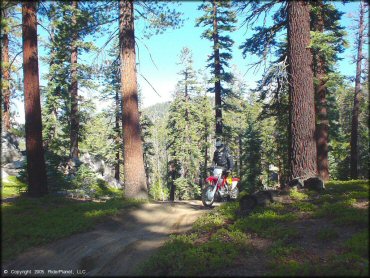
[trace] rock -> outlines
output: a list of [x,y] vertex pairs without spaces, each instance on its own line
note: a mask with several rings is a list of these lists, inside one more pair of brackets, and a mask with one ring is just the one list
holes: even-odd
[[22,169],[25,165],[25,161],[23,160],[16,160],[18,161],[14,161],[5,165],[3,165],[4,168],[9,169]]
[[274,202],[274,200],[272,192],[261,190],[263,191],[258,191],[252,194],[241,197],[239,201],[240,209],[240,214],[244,216],[247,215],[254,210],[255,207],[260,206],[265,206],[269,204],[270,203]]
[[107,175],[102,177],[104,181],[105,181],[112,187],[118,189],[122,188],[122,186],[116,179],[109,175]]
[[9,133],[5,133],[2,137],[2,143],[1,160],[2,164],[10,163],[14,161],[21,160],[23,156],[19,149],[17,138],[13,135]]
[[94,172],[99,173],[102,175],[104,175],[105,169],[105,163],[103,160],[95,158],[88,153],[84,153],[80,158],[81,162],[88,164],[89,168],[91,168]]
[[115,188],[119,189],[122,188],[122,183],[115,179],[114,174],[114,167],[104,162],[103,160],[96,157],[87,153],[85,153],[80,156],[80,161],[85,164],[93,171],[97,174],[98,178],[100,178],[107,182],[109,186]]
[[250,195],[244,195],[246,196],[242,196],[239,201],[239,208],[240,206],[239,214],[243,216],[245,216],[252,212],[253,210],[257,205],[257,200],[254,196]]
[[325,190],[325,188],[324,181],[319,177],[312,177],[305,180],[304,181],[304,188],[306,188],[310,190],[321,191]]
[[104,171],[103,175],[105,176],[109,176],[114,177],[115,172],[114,171],[114,167],[109,167],[106,163],[104,167]]
[[10,144],[12,145],[17,149],[19,149],[19,145],[18,138],[14,135],[10,133],[5,131],[5,132],[2,133],[2,142],[5,141],[6,141]]
[[295,178],[291,180],[288,185],[290,186],[288,187],[292,187],[303,188],[304,186],[304,180],[300,178]]
[[9,175],[4,169],[3,167],[1,170],[1,177],[3,181],[7,181],[9,176]]

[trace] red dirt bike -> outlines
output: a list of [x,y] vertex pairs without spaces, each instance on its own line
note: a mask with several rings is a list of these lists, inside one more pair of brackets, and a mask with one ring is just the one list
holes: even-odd
[[238,182],[241,180],[238,178],[226,177],[223,174],[223,167],[211,167],[210,170],[213,170],[213,175],[205,179],[207,185],[203,188],[202,193],[202,201],[203,205],[207,207],[211,207],[214,201],[224,200],[235,199],[239,196],[239,191]]

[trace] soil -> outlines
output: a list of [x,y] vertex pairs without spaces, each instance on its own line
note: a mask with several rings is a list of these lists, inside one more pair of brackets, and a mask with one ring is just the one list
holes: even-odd
[[70,236],[41,247],[33,248],[19,256],[14,260],[2,266],[2,270],[25,270],[32,270],[33,275],[35,270],[43,270],[47,276],[49,270],[72,270],[73,274],[86,272],[87,276],[129,276],[135,274],[135,269],[139,263],[147,259],[168,239],[170,234],[176,234],[189,231],[197,217],[210,210],[205,208],[200,201],[180,201],[176,202],[160,202],[143,204],[140,208],[122,212],[97,225],[95,229],[91,231]]

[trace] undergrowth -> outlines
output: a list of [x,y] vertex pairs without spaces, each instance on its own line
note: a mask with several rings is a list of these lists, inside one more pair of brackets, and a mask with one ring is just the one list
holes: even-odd
[[[249,262],[250,257],[257,256],[265,262],[261,271],[267,276],[365,276],[369,275],[368,220],[368,206],[364,208],[359,206],[359,202],[369,201],[369,186],[368,181],[333,181],[326,184],[326,191],[319,193],[314,191],[300,190],[291,190],[289,196],[291,202],[275,202],[265,207],[259,207],[247,216],[240,216],[238,202],[225,203],[199,218],[195,223],[191,232],[183,235],[175,235],[152,257],[138,267],[138,274],[143,275],[173,276],[216,275],[239,267],[242,271],[239,275],[248,276]],[[252,243],[255,238],[265,239],[269,243],[264,250],[256,250]],[[299,229],[300,225],[311,225],[311,231],[317,231],[310,234],[305,230]],[[309,250],[302,247],[302,241],[306,242]]]
[[116,198],[103,202],[84,202],[58,197],[48,196],[37,199],[25,198],[19,198],[15,202],[2,204],[2,260],[5,261],[10,259],[31,247],[47,243],[55,240],[78,232],[85,231],[92,227],[105,216],[116,214],[120,209],[134,207],[138,206],[141,202],[132,200],[128,200],[121,198]]

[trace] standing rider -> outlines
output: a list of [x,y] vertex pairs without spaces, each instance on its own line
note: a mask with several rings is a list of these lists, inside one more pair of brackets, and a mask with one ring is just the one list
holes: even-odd
[[213,160],[213,165],[219,166],[223,168],[223,173],[222,173],[226,178],[230,174],[233,168],[234,164],[232,156],[231,156],[229,147],[226,145],[224,145],[221,138],[218,138],[217,137],[215,147],[216,145],[216,149],[214,153]]

